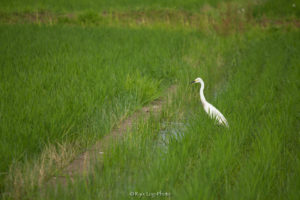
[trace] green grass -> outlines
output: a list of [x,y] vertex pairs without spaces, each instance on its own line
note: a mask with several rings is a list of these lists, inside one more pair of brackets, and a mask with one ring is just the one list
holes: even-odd
[[1,173],[6,172],[12,162],[28,160],[39,155],[48,144],[79,140],[83,146],[101,138],[105,134],[110,131],[111,127],[124,115],[149,102],[158,97],[163,88],[166,88],[172,81],[172,74],[181,57],[181,49],[185,44],[179,33],[155,32],[104,28],[84,29],[73,27],[54,27],[16,26],[1,26],[0,36],[1,40],[0,55],[1,64],[0,83],[0,92],[1,96],[0,107],[1,118],[0,125],[0,137]]
[[[128,132],[126,139],[112,146],[110,151],[106,152],[104,162],[84,180],[77,179],[76,183],[68,188],[59,188],[54,191],[50,189],[47,194],[35,193],[42,199],[133,199],[139,197],[131,197],[130,192],[148,193],[165,192],[171,193],[171,199],[297,199],[299,195],[300,174],[299,169],[299,138],[298,111],[296,107],[299,101],[299,31],[291,32],[273,31],[259,32],[254,30],[243,35],[238,35],[224,38],[218,37],[204,37],[194,33],[188,36],[194,42],[183,53],[193,59],[202,63],[193,67],[184,62],[175,77],[179,80],[180,89],[159,118],[153,117],[147,121],[141,120],[134,130]],[[219,127],[209,118],[200,105],[198,94],[199,86],[188,86],[188,82],[198,76],[203,77],[206,83],[205,94],[208,100],[222,111],[228,120],[230,128]],[[160,144],[161,140],[160,134],[162,130],[166,130],[170,135],[175,126],[170,122],[178,122],[183,123],[182,131],[185,136],[180,140],[171,139],[166,151]],[[218,52],[224,61],[218,65],[213,52]]]

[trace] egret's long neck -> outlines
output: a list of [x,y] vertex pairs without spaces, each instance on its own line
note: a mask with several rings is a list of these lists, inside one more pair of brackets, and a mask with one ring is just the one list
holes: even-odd
[[204,83],[202,79],[200,82],[201,87],[200,88],[200,98],[203,105],[206,101],[205,97],[204,96]]

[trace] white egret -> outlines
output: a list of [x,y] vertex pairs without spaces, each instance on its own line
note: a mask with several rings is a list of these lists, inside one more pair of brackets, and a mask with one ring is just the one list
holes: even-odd
[[199,83],[201,84],[200,91],[200,98],[204,109],[209,116],[214,119],[220,124],[229,127],[228,123],[226,119],[220,111],[211,104],[208,102],[206,100],[204,96],[204,82],[201,78],[197,78],[191,83]]

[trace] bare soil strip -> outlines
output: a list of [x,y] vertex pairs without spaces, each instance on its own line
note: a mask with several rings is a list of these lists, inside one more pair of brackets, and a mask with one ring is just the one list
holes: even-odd
[[177,87],[174,85],[167,90],[167,95],[163,98],[158,99],[154,101],[148,105],[139,110],[129,117],[121,122],[117,127],[115,127],[111,133],[106,135],[91,148],[85,152],[81,154],[76,158],[67,166],[62,170],[62,176],[55,176],[51,178],[47,183],[51,185],[55,185],[59,183],[66,185],[69,179],[73,182],[75,176],[88,174],[88,173],[92,168],[92,162],[95,161],[100,162],[107,149],[112,141],[116,141],[121,139],[128,130],[130,130],[137,121],[142,118],[145,120],[149,119],[150,114],[156,115],[160,113],[162,109],[163,105],[166,105],[168,100],[176,91]]
[[221,12],[213,11],[218,13],[218,17],[212,17],[210,13],[213,9],[207,6],[197,13],[193,12],[183,11],[161,10],[130,11],[108,12],[103,11],[98,13],[94,12],[78,13],[55,13],[48,11],[31,12],[9,13],[0,12],[0,23],[7,24],[41,24],[50,25],[61,24],[87,26],[101,26],[99,25],[112,26],[141,27],[147,27],[160,26],[170,28],[174,27],[175,28],[181,27],[199,30],[211,29],[222,34],[234,31],[243,31],[249,27],[253,26],[266,27],[293,27],[298,28],[300,27],[300,23],[299,19],[271,19],[264,17],[260,19],[255,19],[251,13],[244,13],[238,8],[228,8]]

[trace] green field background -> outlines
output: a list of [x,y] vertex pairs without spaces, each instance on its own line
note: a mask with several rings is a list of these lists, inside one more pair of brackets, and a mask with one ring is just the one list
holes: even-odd
[[[294,1],[260,1],[256,3],[245,1],[170,1],[117,1],[61,1],[57,2],[49,1],[2,1],[0,5],[0,128],[0,191],[2,199],[138,199],[130,192],[147,193],[167,192],[171,196],[140,197],[146,199],[297,199],[299,195],[300,180],[299,121],[300,80],[299,73],[300,58],[299,3]],[[70,144],[70,150],[78,154],[84,151],[108,134],[122,121],[144,106],[159,98],[165,98],[169,87],[176,85],[177,89],[164,106],[161,113],[146,120],[138,119],[132,130],[128,130],[123,140],[117,140],[110,144],[102,162],[94,163],[94,168],[85,177],[75,177],[72,183],[65,185],[50,185],[46,183],[54,176],[68,176],[61,170],[66,166],[42,172],[34,167],[43,164],[43,156],[53,145],[56,150],[64,144]],[[54,24],[32,23],[10,23],[17,13],[30,14],[43,12],[78,15],[82,13],[97,14],[103,12],[126,12],[129,16],[131,11],[140,10],[166,13],[170,10],[175,14],[202,13],[202,9],[210,7],[201,23],[206,30],[188,25],[184,27],[177,24],[155,26],[151,19],[146,26],[119,24],[109,25],[102,21],[90,24],[89,20],[71,24],[66,21]],[[199,97],[199,85],[188,84],[198,77],[204,78],[205,86],[204,92],[207,100],[218,108],[228,120],[229,128],[218,126],[203,110]],[[239,21],[232,20],[242,9],[246,9],[244,18]],[[243,23],[236,28],[230,25],[236,22]],[[42,173],[44,178],[39,180]]]

